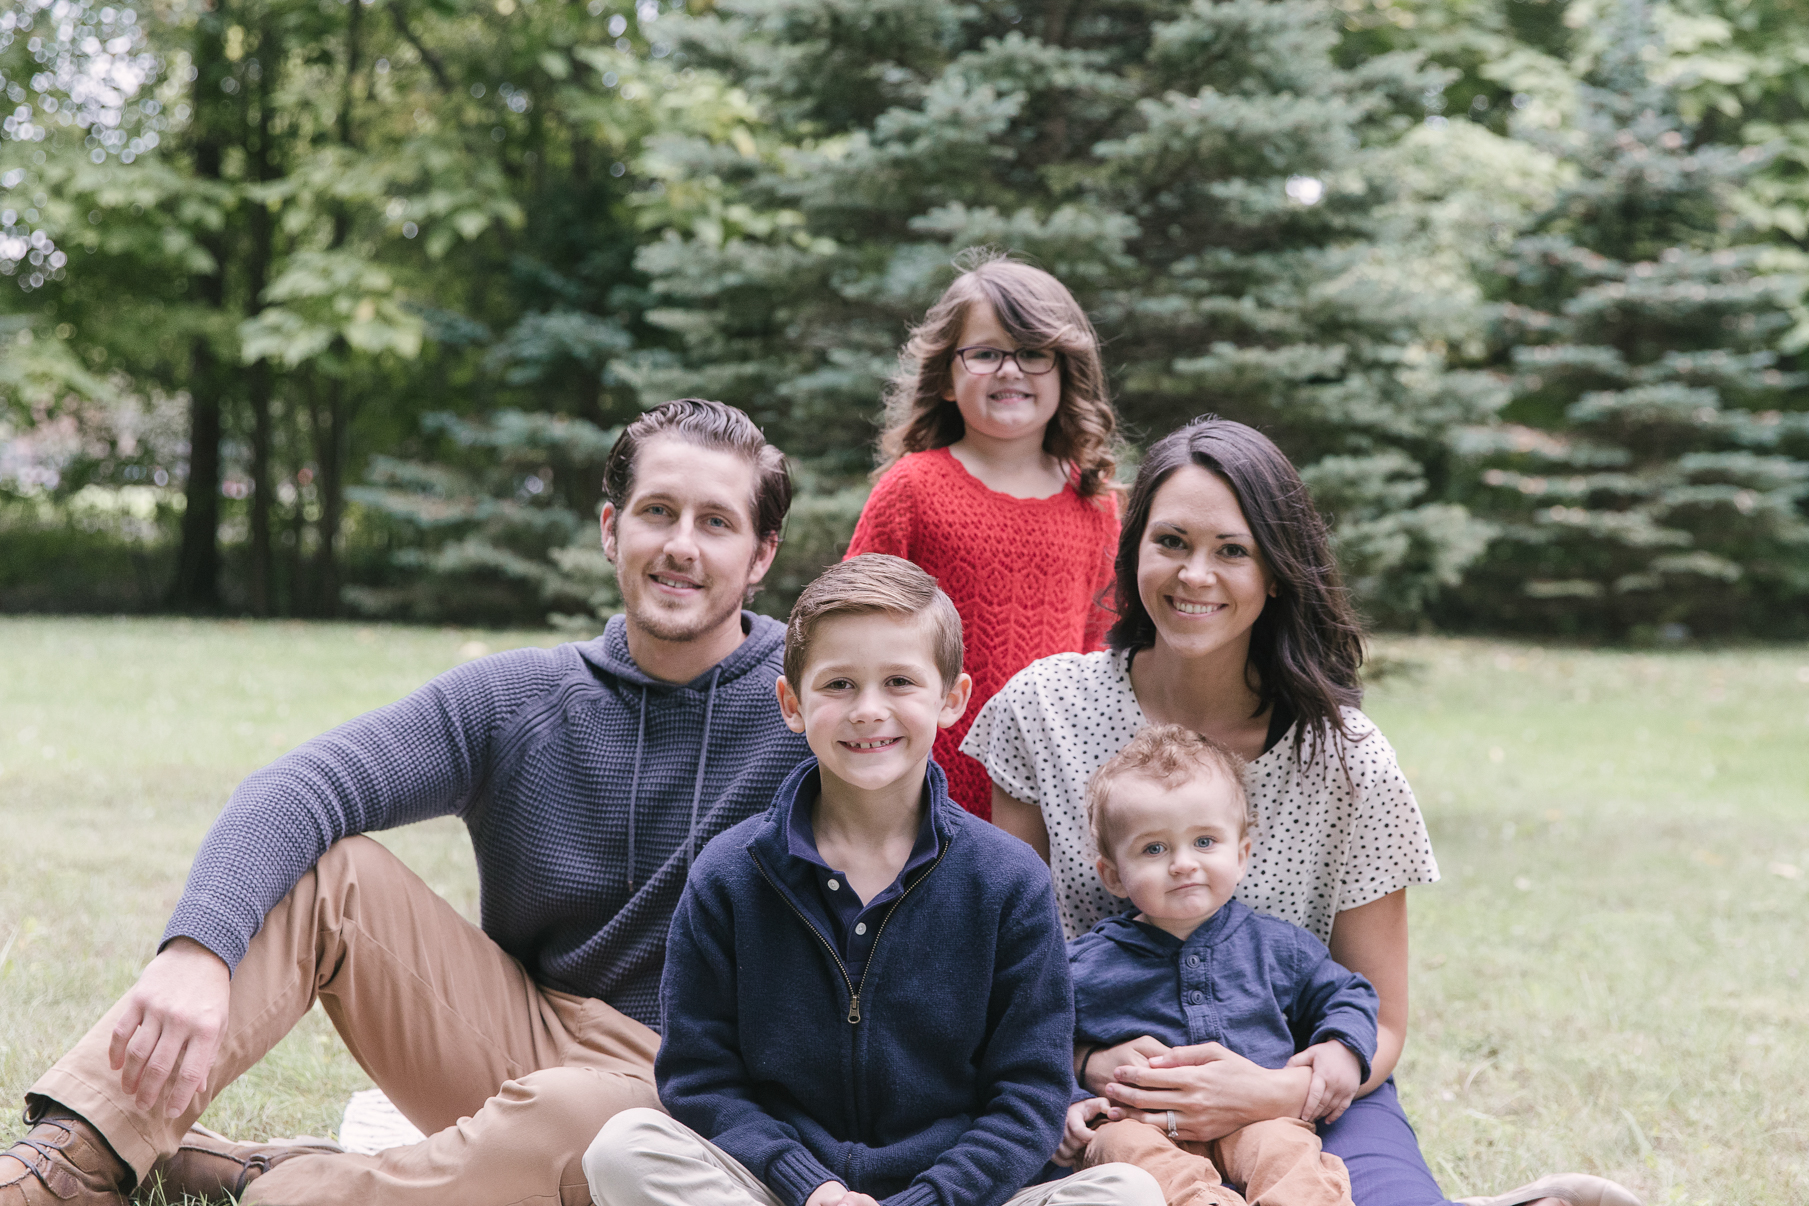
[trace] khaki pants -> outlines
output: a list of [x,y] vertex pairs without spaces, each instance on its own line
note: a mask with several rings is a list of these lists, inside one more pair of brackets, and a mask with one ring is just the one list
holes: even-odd
[[[691,1129],[659,1111],[639,1109],[619,1113],[604,1126],[582,1159],[596,1206],[784,1206],[777,1196],[735,1159]],[[1161,1190],[1149,1175],[1129,1165],[1108,1163],[1051,1183],[1025,1188],[1012,1196],[1004,1206],[1162,1206]]]
[[158,1157],[169,1153],[217,1094],[270,1050],[318,999],[359,1064],[427,1140],[370,1156],[348,1154],[293,1157],[253,1182],[244,1200],[290,1206],[349,1203],[494,1206],[530,1203],[582,1206],[591,1200],[579,1161],[604,1121],[627,1107],[658,1107],[652,1069],[659,1036],[600,1001],[542,989],[525,970],[375,841],[356,836],[335,844],[270,913],[233,977],[228,1021],[211,1075],[187,1112],[175,1119],[138,1111],[108,1063],[109,1036],[122,1007],[117,1005],[30,1090],[67,1106],[93,1123],[142,1180]]
[[[1297,1119],[1278,1119],[1248,1125],[1210,1143],[1177,1142],[1147,1123],[1128,1119],[1101,1125],[1076,1166],[1085,1168],[1108,1162],[1132,1163],[1155,1176],[1168,1206],[1247,1206],[1294,1206],[1353,1206],[1348,1172],[1339,1157],[1324,1152],[1312,1125]],[[1242,1196],[1222,1184],[1220,1172],[1246,1189]]]

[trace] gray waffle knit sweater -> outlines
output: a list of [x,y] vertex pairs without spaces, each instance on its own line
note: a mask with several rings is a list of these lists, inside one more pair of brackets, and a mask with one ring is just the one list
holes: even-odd
[[658,1027],[658,990],[668,927],[692,858],[716,834],[770,806],[778,785],[809,751],[783,724],[772,692],[781,667],[784,627],[771,619],[743,612],[748,638],[722,662],[690,683],[677,686],[647,677],[633,664],[619,616],[592,642],[496,654],[449,671],[402,700],[355,719],[305,744],[244,780],[207,834],[163,940],[191,937],[236,968],[267,913],[337,839],[445,815],[458,815],[471,833],[480,877],[482,929],[547,987],[598,998],[649,1026]]

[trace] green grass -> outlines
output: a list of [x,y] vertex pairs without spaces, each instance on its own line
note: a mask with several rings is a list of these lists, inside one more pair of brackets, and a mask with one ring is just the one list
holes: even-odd
[[[1809,962],[1809,647],[1709,653],[1598,653],[1482,641],[1385,640],[1368,707],[1399,752],[1428,817],[1445,880],[1410,893],[1414,932],[1412,1032],[1398,1079],[1428,1156],[1449,1193],[1492,1192],[1559,1168],[1603,1172],[1636,1187],[1650,1203],[1796,1203],[1809,1200],[1809,1012],[1802,985]],[[476,651],[556,640],[548,635],[368,627],[128,620],[0,619],[0,815],[8,845],[0,872],[0,1100],[12,1100],[130,983],[153,948],[201,835],[241,775],[331,724],[394,698]],[[267,1061],[214,1103],[208,1123],[244,1137],[331,1131],[362,1076],[317,1010]],[[475,878],[463,829],[445,821],[381,836],[469,916],[475,908]]]

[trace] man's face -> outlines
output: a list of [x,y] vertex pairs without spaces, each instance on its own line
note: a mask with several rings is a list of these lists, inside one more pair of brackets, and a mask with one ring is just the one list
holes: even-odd
[[734,452],[700,447],[673,436],[658,436],[643,445],[636,456],[630,495],[619,512],[606,502],[601,518],[604,550],[614,564],[629,625],[658,640],[678,642],[703,639],[735,624],[748,589],[758,583],[770,566],[778,542],[759,540],[751,508],[756,486],[756,467]]

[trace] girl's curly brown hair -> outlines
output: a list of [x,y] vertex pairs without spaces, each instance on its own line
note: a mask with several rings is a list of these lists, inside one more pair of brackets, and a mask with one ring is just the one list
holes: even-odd
[[988,303],[1004,328],[1021,347],[1057,350],[1062,388],[1058,409],[1046,428],[1042,450],[1074,469],[1077,490],[1084,498],[1098,495],[1110,487],[1115,469],[1116,414],[1110,401],[1095,329],[1068,289],[1050,274],[990,249],[969,249],[954,260],[963,271],[911,332],[886,393],[886,423],[879,442],[880,462],[876,477],[906,454],[949,446],[962,439],[966,427],[955,403],[943,396],[951,389],[954,353],[969,311],[976,302]]

